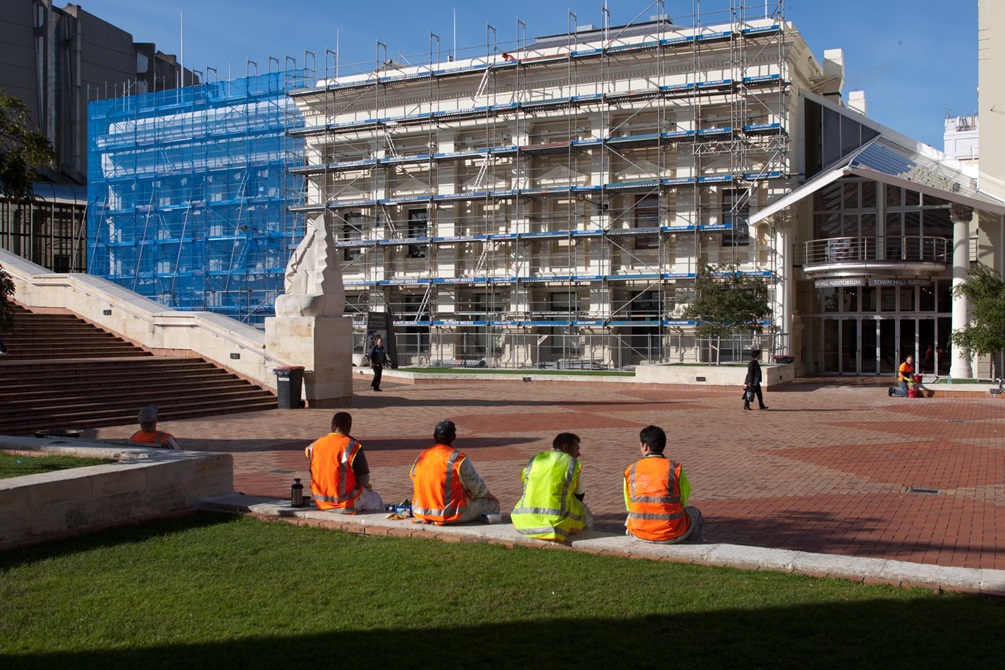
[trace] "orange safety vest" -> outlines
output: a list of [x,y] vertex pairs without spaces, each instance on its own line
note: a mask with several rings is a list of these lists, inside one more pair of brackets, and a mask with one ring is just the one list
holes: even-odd
[[352,464],[362,445],[348,436],[336,433],[332,433],[317,440],[306,449],[307,455],[310,459],[311,489],[314,500],[319,509],[342,509],[354,513],[354,503],[361,495],[362,489],[358,487]]
[[905,362],[900,365],[899,370],[899,374],[898,381],[902,381],[909,382],[913,380],[913,374],[914,370],[912,365],[909,365]]
[[133,435],[130,439],[131,442],[151,444],[156,444],[162,446],[166,445],[167,441],[172,438],[172,435],[162,431],[148,431],[140,430],[133,434]]
[[410,473],[414,487],[412,503],[412,512],[416,518],[439,525],[454,522],[461,518],[468,504],[468,497],[461,480],[460,469],[466,455],[450,446],[441,444],[436,444],[419,455]]
[[665,458],[644,458],[628,467],[625,473],[629,494],[629,512],[626,526],[630,534],[643,540],[664,541],[679,537],[687,532],[690,522],[681,504],[679,484],[682,466]]

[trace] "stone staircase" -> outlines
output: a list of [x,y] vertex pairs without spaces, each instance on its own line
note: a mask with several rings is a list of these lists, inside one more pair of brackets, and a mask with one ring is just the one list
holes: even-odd
[[193,417],[276,408],[274,395],[200,358],[156,356],[69,313],[37,313],[15,305],[14,329],[0,334],[10,353],[0,357],[0,434],[15,435],[55,429],[81,429],[135,422],[138,409],[153,403],[159,407],[159,420],[166,421]]

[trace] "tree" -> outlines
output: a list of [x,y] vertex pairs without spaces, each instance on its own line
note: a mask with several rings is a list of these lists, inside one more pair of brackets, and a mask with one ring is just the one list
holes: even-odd
[[697,321],[695,332],[696,337],[718,339],[731,336],[743,330],[757,333],[762,331],[761,321],[770,315],[767,284],[763,278],[749,276],[742,273],[733,265],[711,266],[704,264],[699,268],[695,283],[696,298],[684,310],[683,317]]
[[954,287],[953,292],[956,298],[966,298],[969,304],[970,322],[961,329],[954,331],[951,337],[953,345],[965,351],[969,356],[978,355],[991,355],[994,376],[1001,376],[1002,371],[998,358],[1005,349],[1005,282],[999,272],[983,264],[976,264],[969,269],[966,281]]
[[[23,101],[9,95],[0,88],[0,192],[12,202],[21,203],[34,199],[33,185],[39,178],[39,169],[44,166],[53,166],[56,154],[46,136],[34,129]],[[0,330],[9,330],[12,325],[12,313],[10,300],[14,293],[14,285],[6,271],[0,266]]]
[[15,290],[14,284],[4,267],[0,265],[0,332],[9,331],[13,328],[13,316],[11,306],[11,299],[14,294]]
[[55,159],[55,154],[49,141],[45,135],[34,129],[23,101],[9,95],[0,88],[0,187],[6,197],[16,202],[33,199],[33,183],[39,180],[39,169],[44,166],[53,166]]

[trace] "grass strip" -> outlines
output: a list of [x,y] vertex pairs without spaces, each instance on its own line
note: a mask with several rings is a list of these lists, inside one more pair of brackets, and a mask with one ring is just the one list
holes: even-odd
[[0,479],[12,478],[22,476],[111,463],[116,462],[108,459],[59,455],[48,455],[30,456],[0,452]]
[[126,528],[0,554],[0,663],[1,667],[144,668],[408,667],[673,667],[677,658],[694,667],[998,667],[1005,650],[1005,601],[958,594],[943,594],[786,574],[675,564],[552,550],[359,535],[221,515],[201,514]]

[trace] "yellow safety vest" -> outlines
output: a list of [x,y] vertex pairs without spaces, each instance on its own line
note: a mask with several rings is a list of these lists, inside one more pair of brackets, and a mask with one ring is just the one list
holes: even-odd
[[581,461],[557,449],[537,454],[526,466],[521,475],[525,485],[523,495],[512,512],[511,519],[516,530],[522,534],[544,540],[564,542],[570,533],[583,529],[586,524],[586,507],[575,495],[581,471]]

